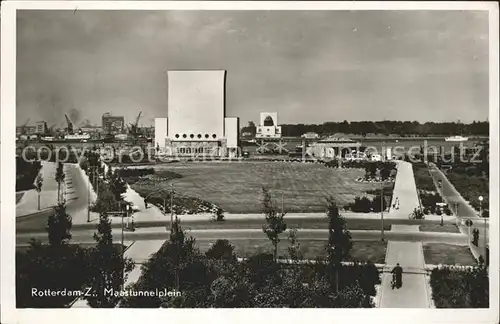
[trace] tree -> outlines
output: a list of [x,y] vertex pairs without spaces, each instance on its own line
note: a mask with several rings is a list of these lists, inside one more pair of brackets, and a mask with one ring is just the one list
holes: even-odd
[[91,256],[92,263],[91,280],[90,278],[93,295],[85,297],[89,305],[94,308],[112,308],[116,307],[122,298],[119,294],[129,272],[133,270],[134,264],[132,260],[124,257],[124,246],[122,245],[118,248],[114,245],[111,230],[111,223],[106,212],[100,213],[100,221],[97,227],[97,233],[94,234],[94,239],[97,243],[96,247],[92,249]]
[[232,277],[220,276],[211,283],[210,288],[211,294],[210,298],[212,307],[235,308],[247,307],[252,306],[248,304],[251,302],[249,291],[248,289],[242,281]]
[[58,184],[58,203],[62,202],[61,201],[61,182],[62,184],[65,178],[64,170],[64,166],[62,162],[59,161],[57,167],[56,172],[55,179]]
[[164,289],[182,291],[182,298],[174,300],[168,296],[161,300],[159,297],[139,296],[128,297],[121,305],[125,307],[144,308],[148,308],[164,306],[173,307],[203,307],[204,303],[207,299],[210,292],[210,285],[213,279],[207,265],[206,258],[202,255],[197,247],[194,238],[186,236],[180,225],[178,220],[175,220],[169,239],[151,258],[141,266],[142,276],[135,286],[137,290],[147,290]]
[[351,236],[346,227],[346,220],[340,215],[338,207],[332,197],[328,197],[327,200],[327,211],[329,235],[327,248],[329,264],[335,268],[335,288],[338,293],[339,279],[339,272],[342,265],[342,261],[349,256],[352,245]]
[[224,239],[220,239],[215,242],[205,254],[207,258],[219,260],[223,260],[227,262],[236,262],[236,256],[234,253],[234,246],[232,246],[228,240]]
[[367,163],[365,167],[365,179],[370,179],[375,178],[377,171],[377,165],[374,163]]
[[279,236],[282,232],[286,231],[287,226],[284,220],[284,213],[278,214],[275,204],[272,202],[271,197],[269,192],[266,188],[262,188],[263,198],[262,203],[264,216],[265,214],[266,223],[263,227],[263,232],[267,235],[268,239],[272,242],[274,249],[274,260],[277,261],[278,245],[280,240]]
[[[59,246],[43,245],[39,242],[33,240],[26,251],[16,251],[16,308],[65,308],[77,297],[71,294],[71,292],[78,291],[84,291],[88,283],[89,265],[90,263],[86,249],[76,245],[65,245]],[[41,297],[33,295],[33,287],[40,291],[48,290],[53,291],[60,291],[67,290],[68,294],[66,295],[47,296]]]
[[54,213],[49,216],[47,225],[46,230],[47,228],[49,244],[53,246],[59,246],[67,244],[72,237],[71,233],[72,221],[71,216],[66,213],[66,208],[63,203],[59,203],[54,209]]
[[38,210],[40,210],[40,196],[42,188],[43,182],[43,178],[41,174],[42,173],[39,173],[36,178],[35,183],[36,190],[38,194]]
[[124,194],[127,190],[127,185],[125,181],[121,178],[118,172],[118,170],[115,170],[110,178],[108,178],[111,192],[112,192],[116,201],[119,202],[123,200],[122,194]]
[[300,250],[300,243],[298,242],[297,235],[297,229],[291,229],[289,233],[289,234],[288,238],[290,242],[290,246],[288,248],[288,253],[290,257],[293,261],[297,261],[302,259],[302,254]]
[[386,180],[390,177],[392,170],[394,167],[395,166],[391,163],[389,163],[385,162],[387,163],[383,163],[380,168],[380,175],[382,180]]

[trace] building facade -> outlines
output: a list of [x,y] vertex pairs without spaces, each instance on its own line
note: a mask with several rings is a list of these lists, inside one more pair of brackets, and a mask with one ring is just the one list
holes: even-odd
[[255,139],[280,139],[282,135],[281,130],[281,126],[278,126],[278,117],[276,112],[268,113],[265,112],[260,114],[260,123],[257,129]]
[[102,117],[102,128],[104,132],[112,134],[119,134],[124,132],[125,124],[124,117],[122,116],[113,116],[109,113],[105,113]]
[[239,123],[238,118],[229,118],[225,116],[225,92],[226,70],[192,70],[188,71],[168,71],[168,109],[167,118],[155,118],[155,145],[160,152],[168,156],[216,156],[221,157],[236,156],[239,142]]

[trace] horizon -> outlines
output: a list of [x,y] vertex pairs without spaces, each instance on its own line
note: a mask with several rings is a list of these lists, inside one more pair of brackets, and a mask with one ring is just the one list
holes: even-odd
[[213,70],[222,69],[227,71],[226,88],[226,109],[228,117],[240,117],[240,125],[258,121],[260,111],[278,112],[280,124],[322,124],[326,122],[389,120],[393,121],[444,122],[460,122],[467,124],[488,120],[489,104],[488,71],[488,13],[478,11],[249,11],[49,11],[23,11],[17,13],[17,77],[16,124],[21,125],[31,116],[30,124],[37,120],[43,120],[50,124],[65,125],[64,112],[78,125],[88,119],[92,124],[99,124],[103,113],[124,117],[128,124],[143,110],[140,126],[153,124],[153,117],[167,117],[167,71],[187,69]]

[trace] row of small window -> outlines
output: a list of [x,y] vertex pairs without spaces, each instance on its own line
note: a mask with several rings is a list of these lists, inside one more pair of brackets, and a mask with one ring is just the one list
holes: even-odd
[[[197,134],[196,136],[199,140],[200,139],[203,137],[202,134]],[[189,137],[192,139],[195,138],[195,135],[194,134],[190,134]],[[188,136],[187,134],[183,134],[182,133],[182,138],[187,138]],[[217,136],[216,134],[212,134],[212,138],[215,139],[217,138]],[[180,138],[181,136],[181,135],[177,134],[175,134],[175,138]],[[204,137],[208,139],[210,136],[209,134],[205,134]]]
[[214,148],[207,148],[200,147],[196,148],[179,148],[178,147],[177,152],[181,154],[202,153],[211,153],[213,149]]

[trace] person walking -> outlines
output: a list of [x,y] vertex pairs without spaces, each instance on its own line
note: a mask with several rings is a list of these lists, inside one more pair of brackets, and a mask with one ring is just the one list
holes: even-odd
[[397,265],[393,268],[391,272],[393,276],[392,287],[393,290],[396,287],[398,289],[402,287],[402,276],[403,270],[399,263],[397,263]]

